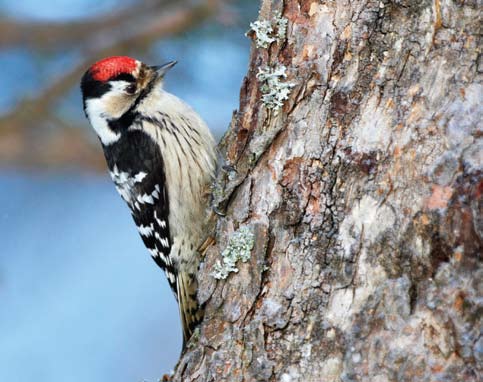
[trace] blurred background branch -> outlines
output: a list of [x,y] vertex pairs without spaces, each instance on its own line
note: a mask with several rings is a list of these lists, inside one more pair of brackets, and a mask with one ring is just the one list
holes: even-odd
[[152,0],[142,0],[109,14],[97,15],[89,19],[70,22],[56,22],[28,21],[6,18],[0,22],[0,49],[5,50],[20,46],[41,54],[51,54],[56,51],[75,48],[78,60],[70,66],[67,66],[53,76],[52,81],[27,95],[0,118],[0,163],[7,165],[15,165],[41,167],[72,166],[97,169],[104,166],[104,162],[90,132],[78,128],[79,120],[60,118],[55,106],[67,92],[77,85],[82,74],[90,64],[101,58],[106,56],[146,50],[150,45],[160,39],[182,33],[210,18],[220,17],[223,8],[220,0],[185,1],[173,0],[156,1]]
[[143,28],[143,23],[155,21],[160,17],[166,17],[175,8],[189,8],[186,10],[198,12],[199,8],[212,9],[216,2],[212,1],[204,1],[191,4],[187,1],[165,0],[141,0],[120,9],[115,9],[108,14],[95,15],[87,19],[68,21],[61,20],[53,23],[44,21],[32,20],[21,20],[4,17],[0,22],[0,48],[3,49],[21,44],[36,50],[49,50],[74,43],[89,48],[92,38],[97,39],[105,33],[111,35],[118,32],[125,34],[127,26],[131,33],[137,34],[138,29]]

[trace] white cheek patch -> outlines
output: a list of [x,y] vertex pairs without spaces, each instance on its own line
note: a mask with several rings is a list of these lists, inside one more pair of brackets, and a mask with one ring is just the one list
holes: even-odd
[[86,113],[91,124],[99,138],[104,145],[108,145],[117,141],[120,137],[120,133],[117,133],[111,130],[107,122],[108,115],[105,114],[104,103],[101,97],[97,99],[88,99],[86,102]]
[[107,122],[108,119],[113,118],[118,118],[120,115],[111,115],[112,110],[115,109],[116,100],[125,95],[125,88],[131,84],[126,81],[110,81],[111,89],[100,98],[88,99],[86,102],[86,113],[91,124],[103,144],[106,145],[116,142],[120,137],[120,133],[117,133],[111,130]]

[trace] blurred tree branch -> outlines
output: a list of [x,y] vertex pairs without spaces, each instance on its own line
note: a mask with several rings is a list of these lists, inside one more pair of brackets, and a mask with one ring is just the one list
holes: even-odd
[[[58,118],[50,111],[53,104],[79,81],[81,75],[91,63],[102,57],[117,54],[133,47],[145,46],[157,39],[185,31],[194,25],[214,15],[218,10],[221,2],[217,0],[191,1],[176,1],[172,0],[162,1],[146,0],[107,16],[93,19],[84,23],[79,22],[71,24],[65,23],[55,25],[39,24],[29,24],[9,21],[0,23],[0,47],[4,48],[13,44],[24,44],[41,49],[58,44],[78,44],[83,58],[77,65],[59,76],[57,80],[34,96],[19,103],[11,112],[0,118],[0,161],[4,163],[18,162],[18,155],[26,149],[30,154],[26,161],[30,164],[47,164],[51,162],[48,150],[39,151],[40,144],[37,139],[34,149],[29,150],[24,147],[32,142],[24,137],[34,130],[38,131],[40,122],[58,122]],[[72,135],[76,138],[75,148],[80,148],[79,140],[90,146],[87,134],[73,130],[78,130],[71,128],[56,132],[56,141],[62,140],[66,158],[61,159],[63,163],[92,166],[103,162],[96,159],[92,162],[91,154],[97,150],[85,149],[72,152],[64,148],[71,143]],[[40,139],[49,139],[48,134]]]
[[127,7],[123,7],[108,14],[103,14],[87,19],[76,21],[61,22],[25,21],[16,19],[6,18],[0,20],[0,50],[21,45],[31,49],[51,51],[63,46],[69,46],[74,43],[80,47],[89,49],[97,44],[92,42],[99,40],[99,36],[116,35],[116,39],[127,34],[138,34],[139,27],[169,13],[174,8],[179,9],[181,4],[187,8],[193,9],[198,6],[205,7],[210,5],[214,1],[198,1],[194,2],[185,0],[181,1],[173,0],[140,0]]

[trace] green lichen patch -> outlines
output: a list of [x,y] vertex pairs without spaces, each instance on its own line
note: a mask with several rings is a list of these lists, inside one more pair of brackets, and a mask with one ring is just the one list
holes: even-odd
[[274,21],[276,26],[278,41],[280,42],[284,40],[285,40],[286,36],[288,22],[288,18],[282,17],[280,12],[275,13]]
[[291,83],[283,81],[286,77],[286,67],[283,65],[279,65],[273,68],[267,67],[260,67],[256,77],[262,84],[260,89],[262,93],[262,103],[269,109],[279,110],[283,105],[283,101],[288,100],[291,90],[296,85]]
[[217,261],[214,266],[214,271],[211,275],[217,279],[226,279],[231,272],[238,272],[236,265],[239,260],[246,262],[250,259],[251,251],[254,245],[254,234],[248,226],[243,226],[232,235],[226,248],[221,252],[222,261],[218,260]]
[[282,42],[286,37],[287,25],[288,21],[286,18],[282,17],[280,12],[277,12],[271,20],[258,20],[254,22],[250,23],[250,29],[247,33],[247,36],[252,30],[255,34],[255,43],[258,48],[268,48],[270,44],[277,41]]

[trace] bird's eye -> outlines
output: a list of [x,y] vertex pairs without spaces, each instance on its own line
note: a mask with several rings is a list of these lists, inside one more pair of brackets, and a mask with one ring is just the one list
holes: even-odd
[[136,85],[134,84],[132,84],[128,86],[125,89],[126,93],[130,94],[134,94],[136,91]]

